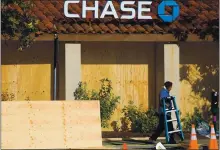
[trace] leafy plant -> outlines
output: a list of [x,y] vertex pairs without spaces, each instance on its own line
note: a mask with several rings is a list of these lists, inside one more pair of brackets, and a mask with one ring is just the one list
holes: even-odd
[[216,20],[212,20],[211,22],[208,22],[208,24],[206,28],[205,28],[200,32],[199,33],[200,38],[204,40],[205,38],[206,40],[207,36],[211,35],[213,39],[213,41],[218,42],[219,40],[219,32],[218,23],[219,25],[218,19],[214,19]]
[[142,109],[142,105],[139,106],[139,108],[136,106],[135,106],[133,101],[130,101],[128,106],[125,106],[122,111],[124,115],[124,117],[128,119],[131,123],[131,128],[132,132],[148,133],[155,129],[158,123],[158,118],[155,111],[152,109],[148,109],[150,110],[145,111]]
[[13,101],[15,97],[15,94],[14,93],[10,93],[6,91],[7,92],[2,92],[1,96],[1,100],[4,101]]
[[96,90],[89,91],[87,88],[87,84],[85,83],[80,82],[78,88],[75,90],[74,95],[75,99],[80,100],[99,100],[100,102],[100,103],[101,123],[102,127],[108,127],[108,121],[109,121],[117,106],[117,104],[119,101],[120,97],[113,94],[113,90],[111,82],[109,79],[105,78],[105,79],[100,80],[101,84],[99,91],[94,91]]
[[175,29],[173,32],[173,34],[176,40],[177,39],[179,41],[186,41],[188,39],[188,35],[189,33],[184,31],[184,32],[179,29]]
[[87,90],[87,84],[82,82],[79,82],[78,87],[75,91],[74,94],[75,99],[80,100],[89,100],[90,98],[89,99],[89,94]]
[[6,41],[12,39],[16,38],[20,40],[18,50],[22,51],[24,48],[28,48],[33,42],[34,40],[34,36],[33,38],[32,33],[35,33],[37,30],[36,25],[37,25],[39,21],[34,17],[33,16],[30,11],[33,6],[33,4],[31,0],[27,1],[17,0],[1,0],[1,15],[2,13],[1,20],[1,28],[2,34]]
[[195,124],[195,127],[198,127],[198,124],[200,120],[203,120],[202,114],[197,107],[196,109],[195,107],[194,113],[192,115],[188,113],[187,113],[185,117],[181,119],[182,125],[182,127],[184,131],[189,131],[190,133],[191,129],[192,124]]
[[[181,119],[183,130],[186,131],[191,132],[191,128],[192,124],[194,124],[196,128],[197,128],[200,122],[205,122],[206,124],[210,124],[208,123],[212,122],[212,118],[210,116],[209,118],[205,120],[202,114],[202,110],[201,112],[199,108],[194,108],[194,113],[192,114],[187,113],[185,117]],[[217,119],[216,126],[217,130],[219,130],[219,122],[218,120],[220,119]],[[208,115],[211,116],[211,115],[212,114]]]

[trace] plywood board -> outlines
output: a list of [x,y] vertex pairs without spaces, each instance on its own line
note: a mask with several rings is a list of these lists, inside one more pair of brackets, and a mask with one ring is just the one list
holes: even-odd
[[99,90],[101,84],[100,79],[107,78],[111,80],[113,89],[113,93],[117,96],[120,96],[120,102],[117,108],[111,118],[109,125],[114,121],[118,121],[119,124],[120,120],[123,115],[122,112],[123,107],[128,105],[129,101],[133,101],[136,106],[142,105],[145,110],[154,106],[150,105],[150,101],[154,101],[154,91],[155,89],[153,84],[154,82],[154,54],[152,50],[151,52],[151,47],[147,47],[147,48],[134,46],[120,45],[109,44],[106,46],[99,43],[97,45],[87,46],[87,45],[82,47],[82,55],[81,78],[83,82],[86,82],[89,90]]
[[2,92],[4,93],[13,94],[15,98],[9,98],[12,100],[28,100],[26,99],[33,100],[51,100],[51,64],[23,64],[21,65],[3,65],[1,66],[2,74]]
[[102,147],[101,125],[100,114],[100,110],[99,101],[33,101],[14,101],[10,102],[2,102],[2,127],[1,131],[2,135],[2,148],[5,149],[54,149],[79,148]]

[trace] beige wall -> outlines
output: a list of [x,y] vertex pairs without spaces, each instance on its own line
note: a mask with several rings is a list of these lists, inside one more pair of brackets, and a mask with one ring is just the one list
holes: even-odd
[[34,44],[31,48],[26,50],[22,52],[17,51],[17,45],[18,43],[14,41],[9,42],[7,47],[2,40],[2,47],[1,51],[2,57],[2,64],[1,68],[2,76],[2,91],[5,96],[13,94],[14,98],[9,96],[11,100],[24,100],[28,99],[35,100],[50,100],[52,93],[52,84],[51,76],[53,76],[51,70],[52,72],[53,52],[52,54],[53,46],[53,42],[38,42]]
[[[82,42],[82,67],[81,65],[82,72],[81,76],[83,81],[87,81],[90,89],[98,89],[100,84],[98,84],[99,80],[107,77],[112,80],[113,87],[116,95],[121,96],[120,104],[117,110],[113,116],[112,121],[120,119],[121,114],[120,112],[124,105],[127,105],[129,100],[134,100],[136,105],[143,104],[146,109],[150,107],[158,107],[158,94],[164,82],[164,47],[163,43],[125,42]],[[31,48],[21,52],[16,52],[16,42],[9,42],[8,47],[2,44],[2,87],[3,91],[7,89],[17,94],[16,99],[23,100],[29,96],[31,100],[48,100],[52,98],[53,90],[53,74],[52,70],[53,56],[53,42],[36,42]],[[180,43],[180,77],[181,81],[180,100],[180,109],[184,116],[188,112],[193,112],[194,107],[203,108],[207,110],[207,105],[209,105],[210,93],[212,89],[219,90],[218,81],[219,74],[215,70],[218,66],[219,57],[218,50],[218,44],[213,42],[185,43]],[[59,82],[58,95],[60,100],[65,100],[65,42],[60,42],[59,65]],[[44,91],[48,94],[41,94],[41,91]],[[24,93],[19,96],[19,92]]]
[[[7,45],[4,44],[4,41],[2,41],[2,47],[1,51],[2,57],[2,64],[1,68],[2,74],[2,92],[12,94],[15,96],[12,100],[25,100],[29,98],[31,100],[51,100],[53,97],[53,55],[54,45],[53,41],[49,42],[49,41],[44,42],[40,41],[36,42],[29,48],[21,52],[17,51],[18,42],[13,41],[7,42]],[[58,99],[63,100],[65,99],[65,66],[65,56],[65,43],[60,41],[59,48],[60,46],[59,57],[59,62],[58,67],[59,71],[58,80]]]
[[100,80],[104,78],[109,78],[112,82],[114,94],[121,97],[120,102],[116,111],[112,117],[110,125],[112,121],[119,120],[122,116],[121,110],[127,105],[130,100],[134,101],[137,106],[142,105],[146,111],[149,107],[153,108],[156,106],[155,95],[155,59],[155,45],[152,43],[148,44],[144,43],[126,42],[117,42],[113,43],[109,42],[91,42],[89,43],[82,43],[82,75],[81,77],[83,81],[88,83],[88,88],[98,90],[100,86]]
[[180,43],[180,68],[181,90],[181,103],[180,108],[184,116],[187,112],[192,113],[196,107],[204,111],[204,117],[208,117],[208,113],[210,103],[211,91],[214,90],[219,91],[219,52],[218,43],[210,42],[188,43]]

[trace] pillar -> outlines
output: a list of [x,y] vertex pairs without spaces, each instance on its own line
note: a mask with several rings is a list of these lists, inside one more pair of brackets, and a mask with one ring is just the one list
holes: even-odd
[[[171,95],[176,97],[176,101],[178,108],[180,107],[179,104],[180,104],[179,100],[180,102],[179,90],[180,92],[180,79],[179,62],[180,57],[179,54],[180,54],[179,50],[179,46],[176,44],[165,44],[164,47],[164,80],[167,81],[171,81],[173,83],[173,87],[170,93]],[[177,122],[173,122],[174,127],[176,127]],[[172,117],[175,118],[175,113],[172,113]]]
[[179,61],[179,46],[176,44],[165,44],[164,47],[164,79],[165,81],[169,81],[173,82],[173,88],[171,92],[172,95],[176,96],[176,101],[178,106],[179,101],[179,97],[180,83],[180,78]]
[[74,100],[74,96],[73,94],[75,90],[78,86],[78,84],[81,80],[81,44],[65,44],[65,99],[68,100]]

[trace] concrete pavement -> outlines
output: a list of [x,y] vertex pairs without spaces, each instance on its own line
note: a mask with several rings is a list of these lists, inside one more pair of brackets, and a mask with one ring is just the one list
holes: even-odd
[[[156,145],[156,144],[149,143],[148,140],[149,138],[147,137],[145,138],[131,138],[127,139],[117,138],[113,138],[103,139],[103,146],[107,149],[122,149],[123,142],[124,143],[126,143],[129,150],[130,149],[155,149]],[[189,139],[191,138],[187,138],[182,142],[178,142],[178,144],[166,144],[165,138],[163,137],[162,137],[157,140],[158,144],[160,142],[168,149],[178,150],[182,150],[187,149],[187,148],[189,144],[190,140]],[[207,138],[198,138],[198,143],[201,149],[204,149],[201,147],[205,147],[208,145],[209,141],[209,139]]]

